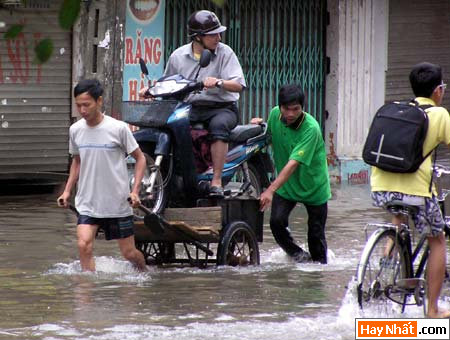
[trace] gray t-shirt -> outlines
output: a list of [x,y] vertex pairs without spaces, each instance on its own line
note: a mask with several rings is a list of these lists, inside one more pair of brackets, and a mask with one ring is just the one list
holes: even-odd
[[[206,67],[200,69],[197,80],[202,80],[208,77],[213,77],[225,80],[235,80],[246,88],[246,84],[242,69],[237,57],[232,49],[227,44],[219,43],[212,57],[210,64]],[[180,47],[173,52],[169,58],[164,74],[166,76],[179,74],[188,79],[194,80],[199,68],[199,62],[194,56],[192,49],[192,42]],[[230,102],[236,102],[239,98],[239,92],[230,92],[223,89],[215,88],[211,88],[204,90],[197,94],[191,94],[187,100],[188,102],[203,101]]]
[[126,161],[126,155],[137,149],[138,145],[126,123],[117,120],[109,116],[104,115],[102,122],[94,127],[87,126],[85,119],[81,119],[70,127],[69,152],[73,155],[79,155],[81,159],[77,193],[75,200],[76,207],[80,214],[100,218],[109,218],[129,216],[133,214],[132,209],[127,201],[130,192]]

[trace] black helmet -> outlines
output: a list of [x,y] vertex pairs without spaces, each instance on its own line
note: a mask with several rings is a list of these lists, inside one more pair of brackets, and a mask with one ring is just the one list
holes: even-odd
[[208,34],[215,34],[223,32],[227,29],[226,27],[221,25],[220,21],[214,12],[206,10],[201,10],[196,12],[195,12],[189,17],[188,22],[188,31],[189,37],[193,37],[197,35]]

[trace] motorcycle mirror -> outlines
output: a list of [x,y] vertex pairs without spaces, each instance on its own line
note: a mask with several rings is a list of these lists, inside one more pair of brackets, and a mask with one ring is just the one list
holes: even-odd
[[204,49],[201,54],[201,55],[200,59],[199,64],[201,68],[207,67],[210,63],[212,55],[211,54],[210,50],[206,49]]
[[147,76],[148,76],[149,73],[146,65],[144,60],[141,58],[139,58],[139,62],[141,70],[141,72]]

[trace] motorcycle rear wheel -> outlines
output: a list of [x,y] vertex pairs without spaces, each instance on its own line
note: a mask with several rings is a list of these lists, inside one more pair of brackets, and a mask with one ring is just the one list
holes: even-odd
[[[248,164],[248,171],[249,175],[250,185],[244,193],[247,193],[251,197],[259,199],[260,196],[263,190],[262,182],[261,177],[256,168],[253,164]],[[237,182],[241,187],[244,183],[244,169],[241,165],[234,175],[224,188],[225,190],[230,189],[232,192],[237,189]]]

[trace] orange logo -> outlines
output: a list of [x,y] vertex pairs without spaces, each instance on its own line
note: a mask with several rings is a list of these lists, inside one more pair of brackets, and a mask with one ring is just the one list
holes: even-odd
[[356,335],[357,339],[362,338],[381,338],[385,337],[394,338],[408,338],[417,337],[417,321],[411,320],[407,320],[403,321],[399,320],[382,320],[384,321],[378,320],[377,321],[371,320],[358,320],[357,325]]

